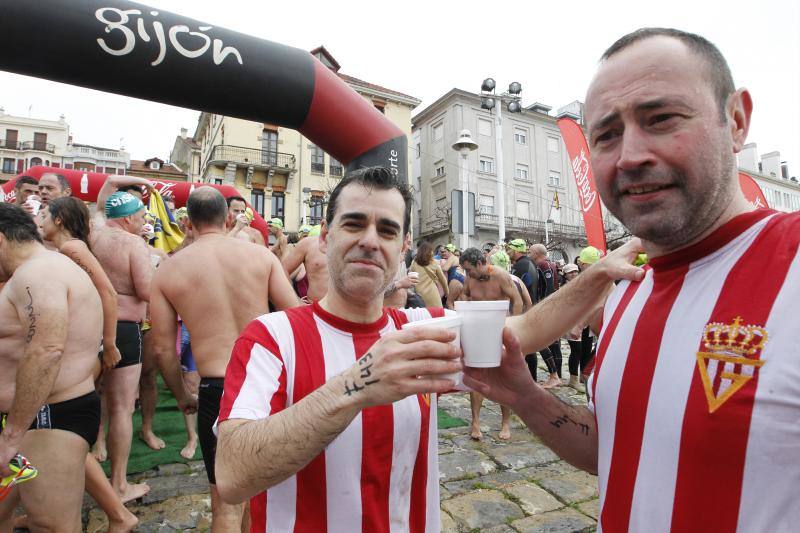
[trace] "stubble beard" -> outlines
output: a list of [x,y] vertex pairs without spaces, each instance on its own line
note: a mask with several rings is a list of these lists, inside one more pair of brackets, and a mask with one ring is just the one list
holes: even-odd
[[[674,250],[687,246],[708,230],[720,217],[732,200],[735,189],[729,178],[733,169],[732,156],[728,162],[724,156],[716,168],[709,174],[718,176],[708,189],[691,192],[685,187],[689,180],[684,172],[671,171],[672,183],[676,184],[682,198],[677,205],[666,205],[657,210],[644,213],[633,208],[627,214],[621,207],[621,202],[617,200],[614,208],[608,207],[623,224],[631,234],[656,245],[665,250]],[[615,200],[621,197],[616,190],[614,194]]]

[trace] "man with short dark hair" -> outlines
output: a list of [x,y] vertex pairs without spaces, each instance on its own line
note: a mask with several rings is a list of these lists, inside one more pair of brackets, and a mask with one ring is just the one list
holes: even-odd
[[265,315],[250,323],[237,340],[226,376],[226,389],[219,418],[218,486],[223,499],[233,502],[251,498],[252,531],[386,531],[422,531],[439,529],[438,466],[436,448],[436,394],[450,389],[454,382],[437,375],[458,370],[460,350],[449,343],[455,335],[441,328],[427,328],[399,331],[407,321],[443,315],[443,309],[382,309],[383,292],[394,276],[399,257],[410,243],[409,225],[412,198],[407,185],[385,168],[370,168],[346,175],[332,192],[320,240],[329,260],[329,291],[321,301],[285,312]]
[[[522,300],[518,290],[507,271],[488,263],[483,252],[476,248],[469,248],[463,251],[459,259],[466,275],[461,299],[480,301],[489,300],[510,300],[511,315],[518,315],[522,313]],[[471,438],[477,440],[481,438],[480,418],[483,396],[476,392],[470,392],[472,421],[471,426]],[[501,427],[498,437],[503,440],[507,440],[511,438],[510,423],[510,417],[511,411],[506,405],[501,403]]]
[[21,207],[23,207],[29,196],[34,195],[38,196],[39,190],[39,182],[34,177],[27,175],[23,175],[18,178],[14,185],[15,199],[15,204]]
[[226,199],[227,209],[227,223],[228,235],[237,238],[253,243],[266,246],[263,236],[259,231],[250,226],[251,218],[247,213],[247,209],[246,201],[241,196],[231,196]]
[[226,237],[227,204],[221,193],[212,187],[203,186],[191,193],[187,202],[188,222],[194,234],[194,243],[173,256],[156,271],[151,292],[150,307],[154,351],[166,383],[185,410],[191,411],[193,402],[184,387],[183,375],[176,352],[177,320],[179,315],[189,333],[191,349],[200,380],[198,415],[198,435],[211,489],[212,507],[212,530],[217,531],[237,531],[241,528],[243,506],[226,504],[220,500],[216,485],[214,458],[217,444],[212,427],[219,413],[219,403],[223,393],[223,379],[235,340],[248,323],[256,317],[268,312],[270,301],[277,310],[300,305],[277,258],[265,247]]
[[[604,205],[643,243],[649,268],[615,287],[605,303],[595,369],[586,389],[592,394],[589,408],[565,405],[524,377],[517,334],[526,348],[538,316],[536,307],[519,321],[510,320],[505,340],[507,354],[499,368],[465,377],[466,384],[499,401],[507,401],[534,432],[568,462],[599,475],[600,498],[599,527],[606,531],[795,531],[800,520],[800,504],[795,493],[800,475],[797,448],[800,436],[800,392],[798,374],[800,347],[796,333],[796,310],[800,292],[800,213],[780,213],[767,209],[753,210],[739,187],[736,155],[746,143],[753,103],[747,90],[734,88],[729,70],[719,50],[702,37],[672,29],[646,28],[621,38],[605,54],[587,92],[585,117],[596,185]],[[609,260],[624,254],[632,263],[640,250],[627,244],[591,266],[547,300],[575,324],[592,301],[574,298],[578,287],[600,286]]]
[[98,432],[100,417],[100,402],[94,386],[93,372],[98,363],[97,356],[102,334],[102,306],[97,291],[87,274],[64,254],[45,250],[33,219],[17,206],[0,202],[0,283],[5,283],[0,292],[0,478],[11,475],[7,464],[15,454],[22,453],[39,471],[38,478],[16,486],[0,504],[0,531],[11,531],[14,509],[20,502],[27,512],[31,531],[80,531],[86,455]]
[[43,205],[47,205],[50,201],[63,196],[71,196],[72,191],[68,181],[63,175],[51,172],[47,172],[41,176],[38,182],[39,195]]

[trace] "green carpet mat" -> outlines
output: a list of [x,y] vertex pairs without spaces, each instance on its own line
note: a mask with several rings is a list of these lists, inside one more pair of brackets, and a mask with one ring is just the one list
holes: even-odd
[[[186,433],[183,415],[178,411],[176,401],[159,376],[158,384],[159,390],[154,426],[154,431],[156,435],[164,440],[166,444],[166,449],[156,451],[151,449],[139,438],[141,426],[141,414],[138,409],[134,415],[134,436],[128,464],[128,474],[134,474],[153,469],[160,464],[179,463],[189,462],[179,455],[186,441]],[[451,416],[442,409],[438,409],[438,429],[445,429],[464,426],[468,423],[459,418]],[[201,459],[199,444],[193,460]],[[110,465],[108,461],[102,464],[108,476]]]

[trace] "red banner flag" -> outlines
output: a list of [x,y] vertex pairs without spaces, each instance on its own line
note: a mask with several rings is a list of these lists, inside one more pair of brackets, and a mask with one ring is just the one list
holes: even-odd
[[757,208],[769,208],[768,203],[761,189],[754,179],[749,175],[743,172],[738,173],[740,187],[747,201]]
[[589,149],[581,127],[575,121],[562,117],[557,123],[569,154],[571,165],[576,182],[588,243],[602,252],[606,253],[606,242],[600,198],[596,186],[589,158]]

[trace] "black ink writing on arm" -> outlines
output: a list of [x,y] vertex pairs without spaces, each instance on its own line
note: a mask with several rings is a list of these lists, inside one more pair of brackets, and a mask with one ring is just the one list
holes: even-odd
[[29,303],[25,307],[28,315],[29,321],[28,331],[26,335],[26,343],[30,343],[34,336],[36,332],[36,316],[33,304],[33,300],[31,291],[30,286],[26,286],[26,291],[29,299]]
[[576,427],[583,435],[588,436],[589,434],[589,426],[585,424],[579,423],[573,420],[566,414],[556,418],[549,423],[559,429],[565,424],[569,423]]
[[73,261],[75,263],[82,269],[91,277],[92,273],[88,266],[78,259],[77,254],[78,253],[74,253],[69,256]]

